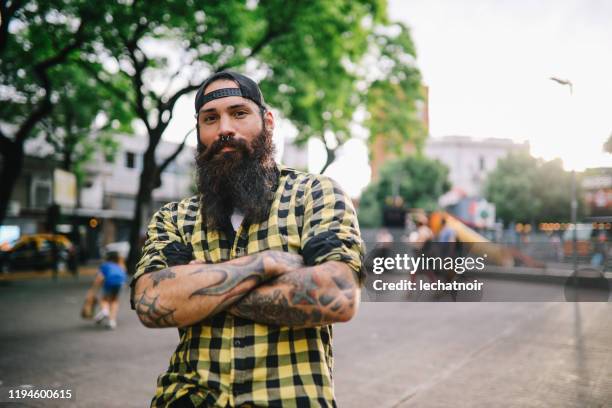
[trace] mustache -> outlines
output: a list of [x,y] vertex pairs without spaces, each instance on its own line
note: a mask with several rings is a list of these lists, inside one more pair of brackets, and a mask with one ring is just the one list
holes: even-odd
[[241,152],[246,155],[250,156],[252,152],[250,147],[246,141],[242,139],[236,139],[232,137],[226,139],[224,138],[220,138],[215,141],[207,148],[202,152],[202,159],[206,161],[210,160],[224,149],[224,148],[229,147]]

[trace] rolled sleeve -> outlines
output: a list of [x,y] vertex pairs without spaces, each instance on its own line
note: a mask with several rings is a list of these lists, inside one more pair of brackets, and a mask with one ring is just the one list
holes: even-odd
[[355,210],[351,200],[333,180],[324,176],[317,176],[311,184],[306,196],[302,234],[302,254],[306,265],[317,265],[329,261],[338,261],[346,263],[354,272],[357,282],[361,283],[364,251],[364,245],[360,233]]
[[146,236],[146,240],[142,250],[141,258],[136,267],[136,271],[132,278],[130,285],[132,296],[136,281],[145,274],[157,271],[172,266],[188,264],[193,258],[193,250],[183,240],[177,226],[177,221],[178,202],[167,204],[154,214],[151,221],[148,226]]

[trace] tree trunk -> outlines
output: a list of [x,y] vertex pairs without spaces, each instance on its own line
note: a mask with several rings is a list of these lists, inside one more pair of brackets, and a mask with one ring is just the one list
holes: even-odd
[[335,149],[331,149],[326,146],[325,147],[327,155],[326,160],[326,161],[323,167],[320,171],[319,174],[323,174],[331,164],[335,161],[336,157],[336,149],[341,146],[339,146]]
[[0,152],[3,157],[2,166],[0,173],[0,226],[2,226],[7,215],[9,201],[18,178],[22,170],[24,157],[23,144],[24,143],[12,142],[7,139],[2,141]]
[[129,274],[134,274],[136,270],[136,265],[139,259],[141,250],[141,229],[151,215],[151,205],[154,179],[157,167],[154,155],[155,150],[158,143],[154,143],[153,138],[150,138],[151,142],[143,158],[143,168],[140,179],[138,193],[136,199],[134,211],[134,215],[130,229],[130,250],[127,261],[127,269]]

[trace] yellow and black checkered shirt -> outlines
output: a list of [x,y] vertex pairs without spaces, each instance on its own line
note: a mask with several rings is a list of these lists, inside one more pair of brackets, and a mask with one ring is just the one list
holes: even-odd
[[[221,312],[191,327],[179,329],[180,342],[171,358],[168,370],[158,378],[156,394],[151,406],[173,406],[171,402],[188,400],[196,406],[248,406],[281,407],[336,406],[332,382],[332,327],[296,328],[261,324]],[[148,228],[147,239],[131,287],[139,276],[171,266],[188,263],[193,259],[216,263],[270,249],[302,254],[307,265],[319,264],[330,260],[343,261],[351,267],[358,277],[362,266],[363,247],[356,216],[351,200],[332,180],[324,176],[308,174],[280,166],[279,182],[271,206],[269,218],[263,223],[240,226],[232,237],[227,231],[207,229],[202,220],[199,195],[166,205],[154,215]]]

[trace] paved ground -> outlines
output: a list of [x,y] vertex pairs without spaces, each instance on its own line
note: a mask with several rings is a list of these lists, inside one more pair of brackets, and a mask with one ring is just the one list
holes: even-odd
[[[612,400],[612,308],[610,303],[362,303],[358,316],[351,323],[335,326],[336,395],[341,407],[609,407]],[[164,369],[178,339],[174,329],[152,330],[142,327],[132,312],[124,295],[118,330],[112,332],[97,328],[79,318],[79,311],[90,277],[82,277],[77,281],[66,279],[0,283],[0,380],[3,387],[24,384],[44,386],[69,386],[77,394],[74,402],[46,406],[111,407],[146,407],[154,390],[156,376]]]

